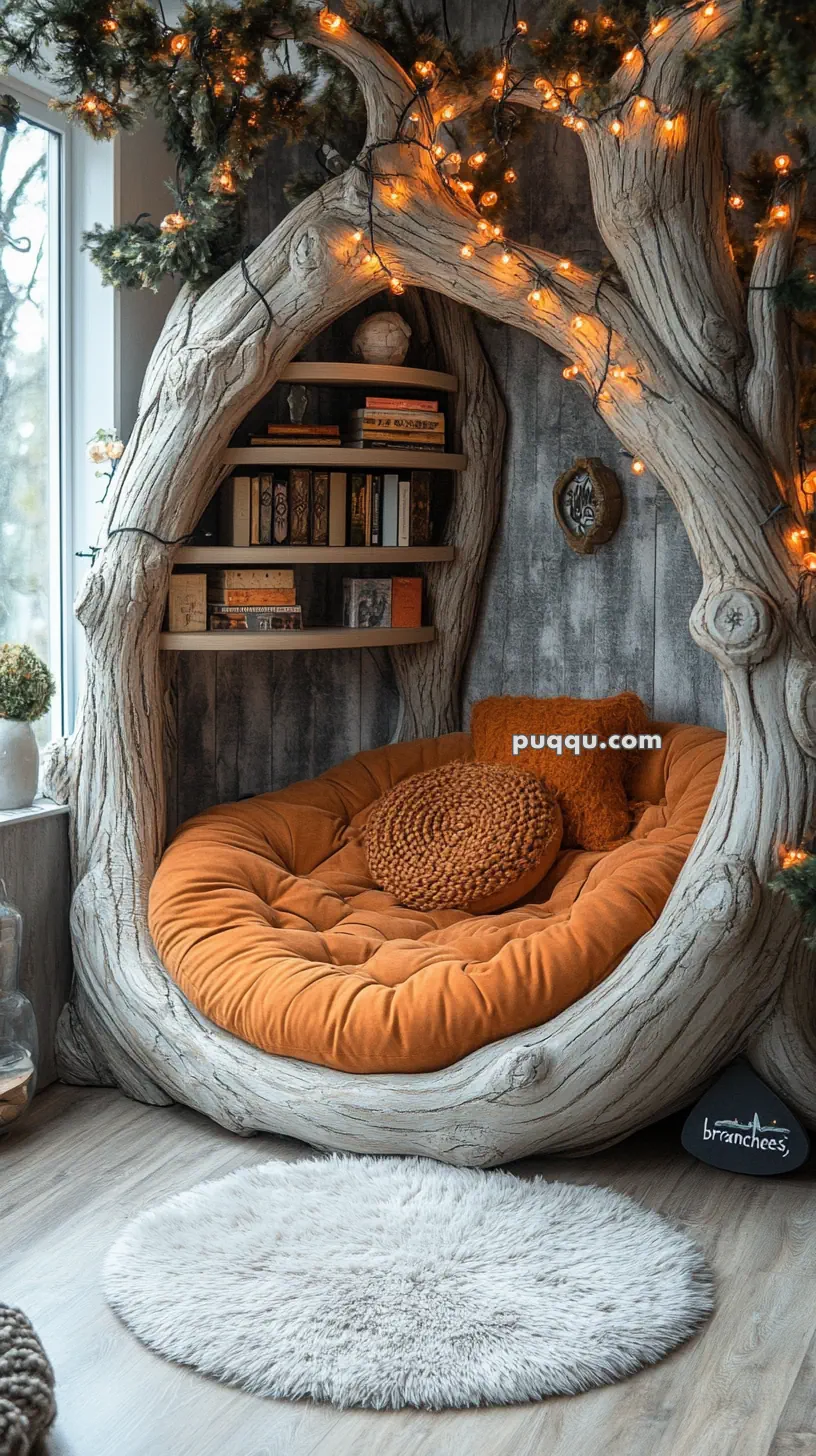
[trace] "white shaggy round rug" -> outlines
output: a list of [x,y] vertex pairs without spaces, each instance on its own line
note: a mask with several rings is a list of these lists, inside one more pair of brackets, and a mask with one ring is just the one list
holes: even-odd
[[713,1308],[712,1283],[700,1251],[665,1219],[612,1191],[448,1166],[424,1159],[331,1156],[288,1163],[271,1162],[202,1184],[137,1217],[118,1238],[106,1261],[105,1282],[108,1301],[135,1334],[162,1355],[264,1396],[328,1401],[340,1406],[445,1408],[530,1401],[613,1382],[664,1356],[697,1329]]

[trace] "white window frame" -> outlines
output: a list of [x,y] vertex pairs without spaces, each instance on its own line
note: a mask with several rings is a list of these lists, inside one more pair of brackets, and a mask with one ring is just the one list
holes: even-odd
[[81,247],[83,234],[97,222],[109,227],[114,221],[114,146],[96,141],[48,106],[50,92],[41,82],[34,87],[14,70],[0,82],[0,90],[7,90],[19,100],[22,114],[60,140],[60,189],[58,208],[58,317],[52,320],[58,329],[60,385],[51,426],[59,430],[59,540],[53,543],[52,576],[61,582],[51,606],[53,631],[56,614],[60,617],[61,660],[52,667],[60,690],[61,716],[54,714],[54,736],[72,731],[85,654],[84,633],[73,615],[73,604],[90,566],[89,559],[76,556],[96,541],[104,512],[98,502],[102,481],[96,481],[87,456],[87,442],[100,426],[113,426],[117,415],[114,291],[104,287],[96,267]]

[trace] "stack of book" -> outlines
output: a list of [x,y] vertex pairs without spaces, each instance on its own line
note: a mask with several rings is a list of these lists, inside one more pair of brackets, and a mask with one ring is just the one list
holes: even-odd
[[351,472],[291,467],[252,477],[236,476],[226,482],[221,491],[220,545],[241,547],[255,545],[326,546],[425,546],[431,543],[431,472],[423,470],[404,472]]
[[422,578],[418,576],[385,578],[343,578],[343,626],[353,628],[416,628],[422,625]]
[[365,407],[351,410],[346,444],[356,448],[415,449],[443,452],[445,448],[445,418],[434,400],[412,400],[374,396],[366,398]]
[[266,632],[302,629],[302,609],[296,602],[293,571],[289,569],[222,569],[210,573],[207,589],[207,605],[209,630]]

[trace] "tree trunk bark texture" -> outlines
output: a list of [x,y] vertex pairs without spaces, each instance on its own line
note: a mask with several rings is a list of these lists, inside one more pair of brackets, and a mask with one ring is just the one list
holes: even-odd
[[[714,111],[691,90],[681,59],[701,34],[728,28],[737,0],[724,0],[711,21],[699,10],[675,12],[668,32],[647,44],[649,67],[636,82],[649,104],[637,111],[625,66],[615,82],[626,119],[626,145],[599,124],[582,132],[598,222],[624,281],[622,287],[539,250],[486,240],[471,202],[445,184],[429,153],[443,105],[473,105],[449,86],[420,99],[396,63],[348,26],[313,39],[351,65],[366,94],[372,164],[353,168],[296,208],[247,261],[272,317],[235,268],[197,300],[184,292],[174,306],[145,379],[137,424],[116,479],[106,541],[76,606],[89,642],[87,680],[75,734],[51,748],[49,792],[71,806],[76,987],[59,1036],[62,1074],[72,1080],[113,1083],[146,1102],[183,1101],[239,1132],[267,1130],[353,1151],[425,1154],[456,1163],[490,1165],[543,1150],[574,1151],[604,1146],[689,1101],[724,1064],[743,1051],[807,1122],[816,1126],[816,977],[793,907],[767,890],[782,845],[799,844],[808,833],[816,783],[816,684],[810,616],[800,603],[798,565],[785,536],[798,507],[789,434],[791,350],[762,283],[777,276],[791,245],[786,229],[766,234],[755,265],[761,282],[746,305],[725,237],[723,179]],[[704,584],[690,629],[723,670],[728,737],[725,765],[708,816],[659,921],[601,986],[547,1024],[488,1046],[441,1072],[412,1076],[354,1076],[262,1053],[204,1021],[162,970],[146,927],[147,894],[164,842],[164,688],[158,640],[176,539],[191,530],[223,474],[222,455],[237,424],[299,350],[335,317],[383,287],[384,271],[352,238],[370,214],[379,252],[391,273],[439,295],[426,303],[447,367],[461,376],[456,418],[471,462],[460,482],[450,529],[458,560],[427,575],[439,643],[393,654],[403,705],[400,734],[437,733],[458,726],[458,685],[497,509],[504,415],[461,301],[541,338],[577,364],[576,386],[586,389],[626,450],[642,457],[672,495],[700,563]],[[420,119],[413,140],[390,140],[413,104]],[[541,93],[521,85],[516,98],[540,108]],[[767,517],[782,498],[795,513]]]

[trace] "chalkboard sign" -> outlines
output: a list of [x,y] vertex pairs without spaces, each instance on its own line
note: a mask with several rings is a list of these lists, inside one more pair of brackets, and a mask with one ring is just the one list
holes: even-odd
[[767,1087],[745,1059],[738,1059],[727,1068],[691,1111],[683,1127],[682,1146],[701,1161],[721,1169],[742,1174],[765,1176],[794,1171],[809,1155],[809,1139],[795,1117],[778,1096]]

